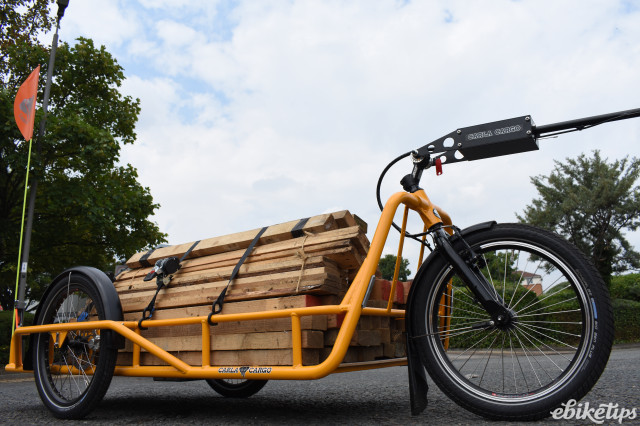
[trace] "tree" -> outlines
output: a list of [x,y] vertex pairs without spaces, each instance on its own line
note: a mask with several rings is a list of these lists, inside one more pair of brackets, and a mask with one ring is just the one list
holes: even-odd
[[[382,275],[382,278],[388,280],[392,280],[393,278],[397,256],[389,254],[381,258],[378,267]],[[408,269],[409,261],[403,257],[401,261],[398,279],[400,281],[406,281],[411,273],[412,272]]]
[[605,280],[609,282],[612,274],[640,268],[640,253],[634,250],[624,236],[623,231],[635,231],[640,225],[640,189],[636,184],[640,171],[640,160],[626,158],[609,163],[596,149],[591,158],[583,154],[576,159],[566,159],[565,163],[557,162],[550,176],[537,176],[530,179],[541,196],[525,208],[523,216],[518,216],[519,220],[554,231],[563,236],[576,246],[591,259]]
[[[149,190],[137,183],[137,170],[130,165],[119,165],[120,144],[134,143],[136,136],[134,128],[140,109],[139,100],[121,94],[118,89],[124,78],[123,69],[104,47],[96,48],[91,40],[80,38],[74,46],[62,42],[58,49],[51,93],[46,135],[38,141],[40,153],[33,156],[31,173],[38,177],[38,183],[28,276],[28,298],[37,301],[52,277],[66,268],[81,264],[91,265],[104,270],[113,270],[114,264],[140,250],[164,242],[166,237],[149,218],[159,206],[153,200]],[[13,99],[20,84],[38,64],[42,64],[39,99],[42,99],[49,53],[35,38],[17,38],[13,44],[4,44],[12,35],[5,30],[24,21],[14,17],[23,1],[5,2],[0,16],[3,48],[0,99],[0,303],[5,309],[13,306],[26,163],[28,144],[22,139],[13,119]],[[31,9],[46,8],[48,2],[36,0],[24,11],[36,17],[43,16]],[[27,23],[40,22],[44,30],[48,21],[34,18]],[[39,109],[36,118],[36,130],[42,114]],[[6,4],[14,5],[13,9],[8,14]]]
[[51,29],[55,19],[49,13],[48,4],[53,2],[53,0],[3,0],[0,6],[0,73],[4,80],[10,73],[7,68],[11,57],[8,53],[9,47],[18,43],[37,44],[37,37],[42,33]]

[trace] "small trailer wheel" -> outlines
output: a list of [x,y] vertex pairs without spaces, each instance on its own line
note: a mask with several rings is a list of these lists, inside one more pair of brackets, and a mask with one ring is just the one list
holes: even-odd
[[246,398],[255,394],[263,388],[266,384],[267,380],[230,379],[229,379],[206,379],[206,381],[213,390],[223,396],[233,398]]
[[[63,419],[79,419],[89,413],[101,400],[109,387],[114,371],[117,355],[114,332],[109,330],[93,329],[43,333],[36,335],[33,351],[33,363],[36,386],[43,402],[55,417]],[[107,319],[107,307],[96,282],[88,276],[75,272],[69,272],[53,282],[41,304],[36,325],[63,323],[77,323]]]

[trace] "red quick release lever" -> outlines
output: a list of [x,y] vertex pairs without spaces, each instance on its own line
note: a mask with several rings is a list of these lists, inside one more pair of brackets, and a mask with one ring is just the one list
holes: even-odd
[[436,174],[437,176],[441,175],[443,173],[442,168],[442,162],[440,157],[439,157],[435,160]]

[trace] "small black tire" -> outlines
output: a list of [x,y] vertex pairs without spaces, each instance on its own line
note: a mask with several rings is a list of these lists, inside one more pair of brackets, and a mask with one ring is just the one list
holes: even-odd
[[[486,270],[484,274],[496,292],[512,309],[507,322],[490,317],[462,282],[445,259],[436,252],[428,259],[414,281],[409,302],[408,323],[409,334],[424,366],[440,389],[460,406],[484,417],[496,420],[536,420],[549,416],[553,410],[572,399],[579,400],[592,388],[605,368],[613,342],[613,314],[606,285],[595,268],[581,252],[555,234],[523,224],[499,224],[487,229],[471,232],[464,237],[475,253],[483,255]],[[522,280],[537,274],[547,287],[542,295],[532,295],[528,288],[523,289]],[[467,250],[458,237],[451,237],[452,245],[460,254]]]
[[[117,356],[116,335],[112,330],[72,330],[65,335],[56,336],[51,333],[41,333],[36,336],[33,349],[33,363],[35,382],[42,401],[55,417],[62,419],[79,419],[87,415],[103,398],[109,386],[114,372]],[[101,320],[106,319],[106,308],[97,285],[88,277],[82,274],[70,272],[54,281],[41,304],[36,325]]]
[[251,380],[245,379],[241,380],[229,379],[206,379],[207,384],[215,391],[224,397],[235,398],[247,398],[259,392],[266,384],[268,380]]

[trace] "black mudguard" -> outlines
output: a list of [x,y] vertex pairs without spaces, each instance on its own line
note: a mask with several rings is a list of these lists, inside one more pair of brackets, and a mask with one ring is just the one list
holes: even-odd
[[[124,321],[122,309],[119,297],[111,280],[105,273],[95,268],[86,266],[79,266],[65,270],[52,280],[51,284],[47,288],[42,296],[41,300],[45,300],[55,283],[62,279],[66,279],[71,274],[79,274],[92,281],[95,285],[105,306],[105,320]],[[33,355],[31,350],[23,351],[23,368],[25,371],[33,369]],[[114,338],[110,342],[118,348],[124,348],[124,338],[118,334],[114,333]],[[37,308],[34,320],[34,325],[40,324],[41,304]],[[29,348],[35,348],[34,344],[35,334],[30,334]]]
[[[405,318],[405,325],[407,332],[407,352],[410,395],[411,415],[419,415],[427,406],[427,395],[428,387],[426,371],[419,354],[413,339],[415,335],[413,325],[410,319],[413,306],[413,296],[415,288],[419,285],[428,285],[421,278],[429,268],[434,259],[440,256],[437,250],[434,250],[423,263],[416,275],[407,298],[407,304]],[[462,237],[491,228],[496,225],[496,221],[490,221],[477,224],[464,229],[459,233]],[[459,237],[456,235],[452,237],[453,245]]]

